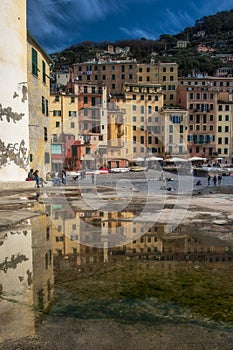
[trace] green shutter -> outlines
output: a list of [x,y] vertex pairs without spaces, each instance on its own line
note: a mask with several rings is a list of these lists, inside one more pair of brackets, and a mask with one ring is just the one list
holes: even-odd
[[38,76],[38,56],[37,52],[33,47],[32,50],[32,74],[36,76]]

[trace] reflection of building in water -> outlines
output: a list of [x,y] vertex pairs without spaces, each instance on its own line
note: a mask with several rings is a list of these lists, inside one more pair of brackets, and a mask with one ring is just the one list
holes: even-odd
[[127,255],[134,254],[140,254],[138,255],[149,253],[156,254],[157,252],[161,252],[163,248],[163,243],[162,236],[164,232],[164,226],[162,225],[155,225],[155,224],[148,228],[148,231],[146,231],[144,226],[140,223],[135,223],[133,229],[135,234],[138,230],[141,234],[134,236],[137,237],[137,238],[127,245],[125,250],[127,254]]
[[48,225],[46,216],[41,216],[30,220],[28,219],[22,223],[11,229],[0,232],[0,255],[1,307],[0,307],[2,319],[0,335],[0,339],[8,339],[12,337],[16,338],[31,334],[34,334],[37,311],[46,310],[53,295],[53,286],[54,282],[53,271],[52,246],[50,226]]
[[55,254],[65,255],[72,264],[77,266],[101,262],[108,262],[125,257],[129,259],[188,260],[215,261],[230,261],[232,255],[231,248],[225,246],[224,241],[212,238],[207,239],[201,236],[186,234],[190,231],[190,227],[180,226],[171,234],[166,232],[166,225],[162,224],[155,224],[148,222],[137,221],[136,213],[120,211],[111,213],[95,210],[86,210],[74,212],[71,208],[57,204],[52,206],[51,213],[54,225],[54,250]]
[[201,235],[196,228],[196,233],[190,234],[186,234],[185,232],[190,231],[190,227],[181,227],[181,234],[169,235],[165,236],[163,240],[163,251],[161,257],[167,260],[182,260],[205,261],[214,262],[221,261],[221,262],[233,260],[233,249],[224,241],[217,238],[205,236]]

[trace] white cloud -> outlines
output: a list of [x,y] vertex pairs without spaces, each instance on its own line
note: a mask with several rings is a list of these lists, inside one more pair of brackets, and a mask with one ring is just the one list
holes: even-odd
[[139,28],[132,28],[130,29],[123,27],[120,28],[121,32],[122,32],[126,34],[131,38],[140,38],[145,37],[143,38],[155,40],[156,39],[155,35],[144,30]]

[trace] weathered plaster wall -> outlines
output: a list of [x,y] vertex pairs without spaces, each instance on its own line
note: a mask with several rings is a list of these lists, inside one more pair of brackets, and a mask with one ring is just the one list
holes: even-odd
[[27,176],[28,168],[28,154],[29,142],[28,119],[27,73],[27,53],[26,8],[26,0],[0,0],[0,7],[1,18],[0,25],[0,35],[1,39],[0,50],[0,140],[0,181],[24,181]]
[[[38,169],[40,176],[45,177],[47,172],[51,171],[51,145],[50,140],[49,117],[50,81],[49,76],[50,66],[49,68],[50,61],[45,52],[33,38],[29,34],[27,48],[28,66],[28,89],[29,111],[29,145],[31,157],[30,168]],[[38,70],[36,75],[32,73],[32,49],[37,52],[37,64]],[[48,112],[42,110],[42,96],[44,101],[48,101]],[[47,74],[44,82],[43,75],[43,61],[46,68],[45,70]],[[45,139],[44,128],[47,128],[47,140]],[[49,163],[47,159],[49,154]],[[47,158],[45,155],[47,152]]]

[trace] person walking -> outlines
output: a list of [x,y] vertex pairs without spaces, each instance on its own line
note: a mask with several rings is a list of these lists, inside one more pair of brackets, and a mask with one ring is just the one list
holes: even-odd
[[218,175],[218,184],[220,187],[222,180],[222,175]]
[[212,176],[208,175],[208,186],[210,186],[211,182],[211,177]]
[[215,187],[217,184],[217,179],[216,175],[214,175],[213,180],[212,180],[214,184]]
[[66,173],[65,169],[62,169],[62,184],[65,185],[66,185]]
[[92,184],[94,184],[95,174],[93,173],[91,174]]

